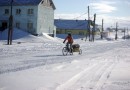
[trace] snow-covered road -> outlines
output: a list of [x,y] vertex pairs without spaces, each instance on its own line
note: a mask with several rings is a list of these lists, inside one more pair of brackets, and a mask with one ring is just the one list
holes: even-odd
[[[129,88],[130,82],[130,73],[127,71],[130,71],[130,54],[129,56],[130,50],[130,40],[109,41],[103,40],[105,41],[86,42],[81,40],[76,40],[75,43],[79,43],[83,52],[82,55],[78,55],[75,51],[74,55],[63,56],[61,51],[64,46],[62,43],[53,41],[54,42],[47,40],[49,41],[39,42],[24,42],[20,44],[15,43],[11,46],[0,44],[0,90],[130,90],[130,86]],[[115,76],[116,76],[122,72],[123,72],[127,73],[123,75],[119,75],[115,80]],[[125,85],[123,86],[119,84],[121,83],[125,83]],[[124,77],[127,76],[125,80],[120,77]],[[121,71],[117,71],[119,67]],[[121,68],[122,64],[124,68]]]
[[[91,43],[92,44],[88,45],[87,46],[88,42],[81,44],[81,47],[83,51],[83,54],[81,56],[76,54],[75,56],[75,51],[73,56],[63,56],[61,50],[62,52],[62,44],[47,42],[49,43],[45,42],[47,43],[22,43],[24,44],[22,45],[4,46],[4,47],[0,49],[1,50],[1,54],[0,55],[2,59],[1,62],[2,63],[0,67],[0,74],[5,73],[18,71],[27,69],[41,66],[45,65],[47,62],[47,64],[51,64],[65,62],[70,62],[75,59],[88,58],[99,57],[98,53],[99,54],[101,54],[110,51],[108,50],[112,50],[118,47],[121,47],[125,44],[123,43],[118,43],[120,44],[114,43],[97,44]],[[38,44],[38,46],[36,45]]]
[[[123,61],[122,58],[126,56],[121,52],[123,52],[127,50],[123,48],[128,48],[130,45],[130,44],[129,44],[125,42],[118,42],[116,43],[108,43],[104,45],[99,45],[95,47],[89,47],[89,49],[85,52],[87,52],[85,56],[82,56],[81,60],[83,61],[83,63],[86,63],[86,61],[85,62],[82,59],[83,58],[84,60],[88,60],[88,65],[85,66],[83,70],[74,76],[66,82],[58,87],[57,90],[106,90],[103,87],[107,80],[108,79],[110,78],[111,73],[117,64]],[[82,64],[78,64],[81,65],[82,67]],[[114,90],[116,89],[111,89]],[[89,55],[88,53],[89,51]],[[108,90],[110,90],[109,88]]]

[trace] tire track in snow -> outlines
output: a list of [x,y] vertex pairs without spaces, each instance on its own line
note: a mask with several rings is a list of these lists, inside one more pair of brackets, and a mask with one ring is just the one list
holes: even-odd
[[74,76],[69,80],[58,87],[57,86],[56,90],[99,90],[103,85],[108,78],[109,78],[111,71],[115,65],[115,63],[114,62],[110,62],[106,63],[107,62],[102,62],[98,64],[92,64],[94,65],[87,67],[89,68],[84,69],[83,71]]
[[[88,86],[88,88],[87,89],[89,90],[90,89],[90,90],[100,90],[100,88],[102,88],[102,87],[106,81],[110,77],[111,72],[113,69],[114,68],[115,64],[114,62],[110,62],[102,66],[95,72],[95,74],[94,74],[94,78],[91,79],[91,81],[87,85],[85,85],[85,87]],[[85,89],[86,89],[86,88]]]
[[[78,80],[82,78],[81,77],[85,74],[87,73],[85,72],[88,72],[96,66],[96,64],[92,65],[90,65],[92,66],[85,69],[76,75],[74,76],[66,82],[57,87],[56,90],[71,90],[70,87],[78,81],[80,81]],[[69,88],[68,89],[68,87],[69,87]]]
[[[52,54],[48,55],[44,55],[38,54],[40,56],[37,56],[33,59],[29,59],[25,61],[26,60],[21,60],[16,63],[12,63],[4,64],[0,65],[0,74],[2,74],[7,73],[20,71],[29,69],[38,67],[42,66],[46,66],[52,64],[60,63],[67,62],[69,63],[70,62],[75,58],[79,57],[80,56],[76,56],[72,55],[74,56],[69,55],[67,56],[63,56],[59,54],[53,55],[55,54],[51,55]],[[19,55],[18,58],[20,58]],[[25,55],[24,57],[26,57]],[[58,57],[58,61],[57,59]]]
[[100,90],[104,87],[103,86],[107,80],[109,78],[112,71],[116,64],[117,63],[114,63],[112,64],[108,67],[104,73],[102,73],[102,75],[96,84],[94,90]]

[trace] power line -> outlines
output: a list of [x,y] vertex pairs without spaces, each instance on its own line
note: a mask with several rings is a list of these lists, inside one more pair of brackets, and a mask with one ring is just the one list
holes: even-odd
[[[81,15],[70,19],[75,20],[76,20],[81,17],[87,14],[88,13],[85,13]],[[63,18],[59,17],[59,19],[62,19],[67,20],[67,18]]]
[[77,17],[76,17],[72,19],[77,19],[87,14],[87,12]]

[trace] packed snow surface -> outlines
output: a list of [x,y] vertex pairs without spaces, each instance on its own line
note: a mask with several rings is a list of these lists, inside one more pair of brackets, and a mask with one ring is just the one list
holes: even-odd
[[[42,33],[44,34],[42,36],[38,36],[36,37],[16,29],[14,32],[14,37],[12,45],[7,45],[6,34],[7,33],[2,32],[0,38],[0,90],[130,90],[130,41],[129,39],[125,40],[118,38],[118,40],[111,39],[110,41],[104,39],[102,40],[99,39],[92,42],[87,41],[79,39],[75,39],[73,43],[80,44],[80,49],[82,49],[82,54],[80,55],[79,56],[78,52],[74,52],[73,55],[69,55],[65,56],[62,55],[62,48],[66,45],[62,43],[64,39],[50,37],[46,34]],[[112,38],[113,35],[109,36]],[[122,33],[120,36],[121,37]]]

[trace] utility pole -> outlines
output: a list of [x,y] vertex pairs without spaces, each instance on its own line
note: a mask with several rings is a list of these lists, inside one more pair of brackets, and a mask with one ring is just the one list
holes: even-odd
[[89,41],[91,41],[90,38],[90,16],[89,9],[89,5],[88,8],[88,31],[89,37]]
[[92,37],[92,41],[94,41],[95,37],[94,38],[95,34],[95,24],[96,18],[96,14],[94,14],[94,19],[93,24]]
[[102,28],[101,35],[101,39],[103,39],[103,36],[104,27],[103,23],[104,25],[104,20],[102,18]]
[[129,29],[127,27],[128,39],[130,39],[129,33]]
[[11,0],[11,11],[9,19],[9,25],[8,36],[8,40],[7,44],[10,45],[12,45],[12,40],[13,28],[13,21],[12,8],[13,0]]
[[117,40],[118,36],[117,35],[118,27],[117,29],[118,25],[118,22],[116,22],[116,29],[115,40]]
[[129,37],[129,31],[127,26],[127,34]]
[[125,33],[126,31],[125,27],[124,29],[124,39],[126,39]]

